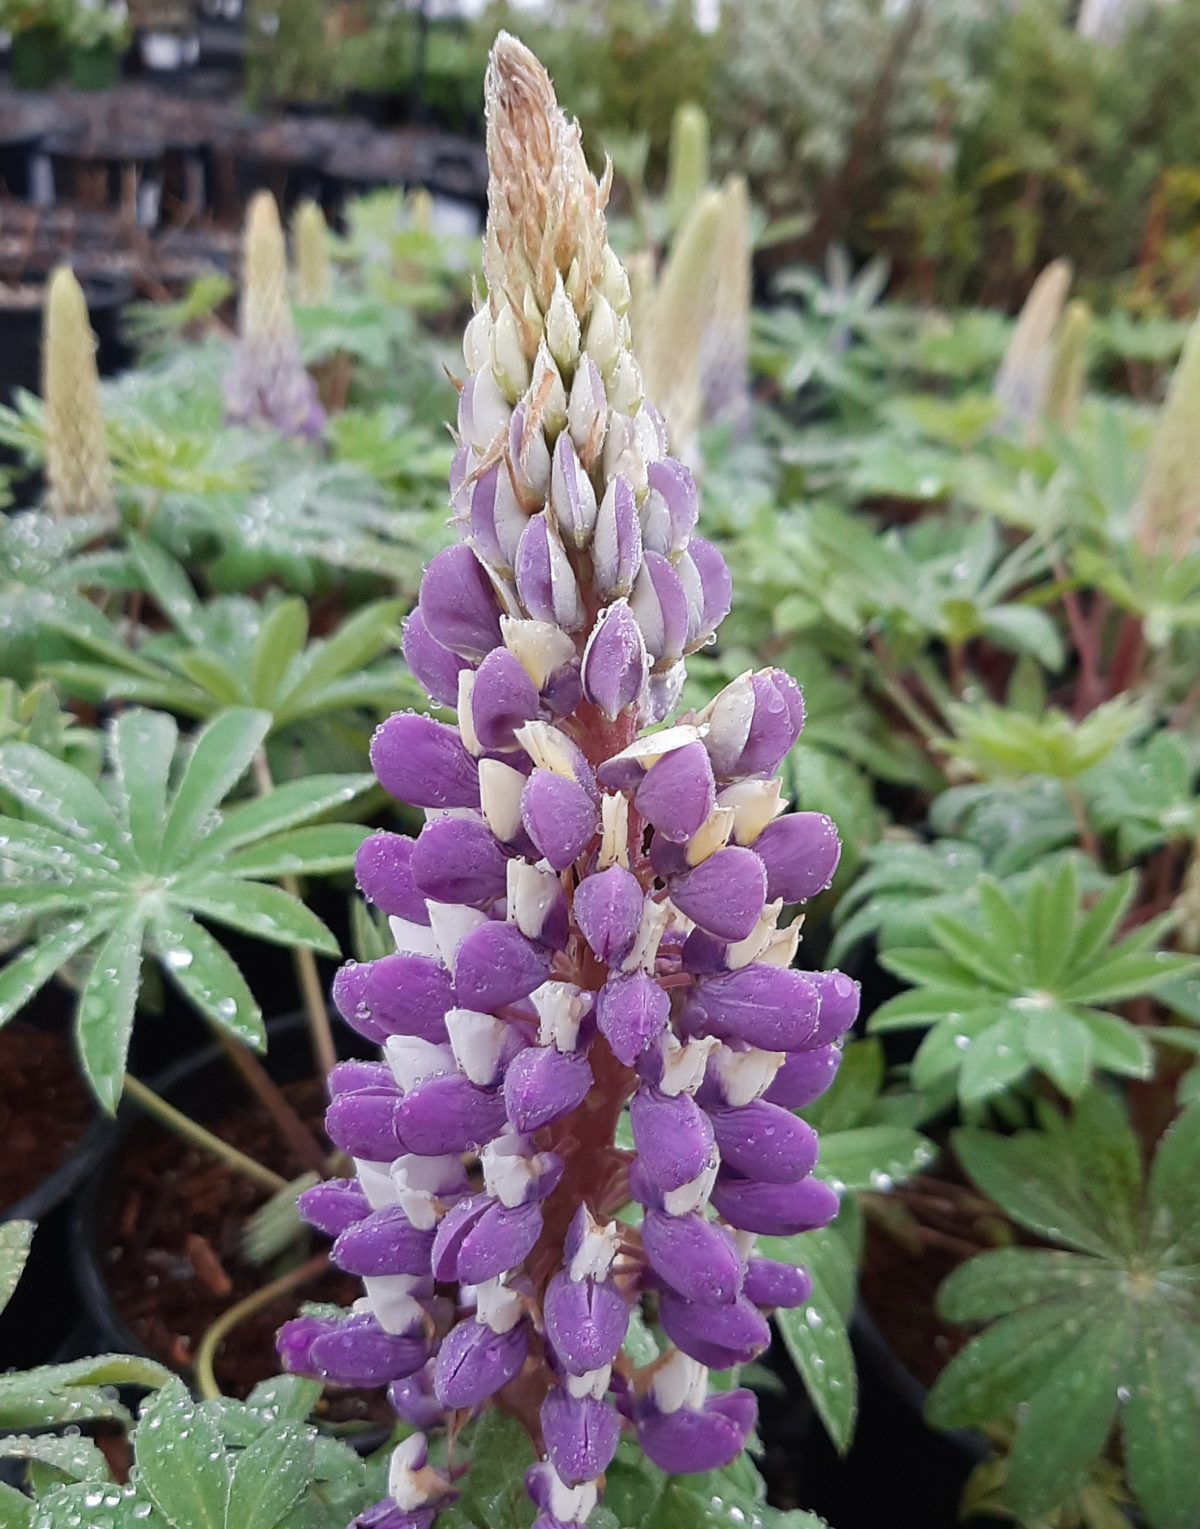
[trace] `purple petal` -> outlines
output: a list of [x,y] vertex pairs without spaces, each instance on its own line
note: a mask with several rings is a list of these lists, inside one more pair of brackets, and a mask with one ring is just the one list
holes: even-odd
[[711,1031],[725,1038],[735,1038],[762,1049],[789,1051],[801,1049],[815,1031],[821,996],[810,974],[756,963],[743,968],[702,980],[697,991],[697,1001]]
[[640,698],[647,681],[649,662],[643,637],[627,601],[621,599],[601,610],[584,651],[581,674],[583,692],[610,722]]
[[612,1363],[624,1343],[629,1321],[629,1306],[615,1285],[608,1281],[572,1280],[564,1270],[551,1279],[544,1296],[543,1315],[547,1337],[557,1360],[569,1374],[583,1375]]
[[515,746],[514,730],[539,715],[539,696],[531,678],[518,659],[505,648],[496,648],[479,666],[471,696],[471,716],[479,743],[486,749],[509,749]]
[[491,583],[479,560],[469,546],[460,543],[438,554],[426,568],[421,584],[419,607],[426,629],[437,642],[466,658],[481,659],[501,642],[498,605]]
[[349,961],[342,966],[334,976],[331,993],[335,1007],[343,1020],[359,1034],[377,1044],[382,1044],[387,1033],[375,1020],[366,996],[371,964]]
[[397,953],[366,964],[365,999],[376,1027],[384,1035],[412,1035],[435,1044],[444,1043],[448,1038],[444,1021],[446,1013],[456,1004],[454,988],[446,968],[432,957]]
[[592,1072],[583,1052],[563,1053],[552,1047],[529,1047],[514,1059],[506,1073],[503,1092],[509,1120],[520,1133],[530,1134],[572,1112],[585,1098],[592,1084]]
[[474,930],[464,938],[457,951],[454,970],[454,988],[460,1006],[490,1013],[525,998],[546,980],[550,970],[551,954],[548,948],[525,937],[514,924],[491,922]]
[[574,899],[575,919],[589,946],[599,960],[610,965],[622,959],[627,954],[640,930],[644,905],[643,889],[635,876],[621,866],[613,866],[606,870],[586,877],[577,888]]
[[630,606],[644,638],[649,655],[656,663],[673,661],[681,657],[687,640],[688,626],[688,608],[685,592],[678,576],[667,558],[655,552],[646,551],[630,599]]
[[459,818],[445,818],[426,823],[416,843],[412,857],[412,873],[421,893],[437,902],[483,907],[506,894],[507,857],[485,823]]
[[460,1247],[457,1265],[457,1278],[464,1283],[475,1285],[521,1267],[537,1242],[542,1230],[543,1216],[541,1205],[535,1200],[521,1206],[510,1208],[498,1203],[493,1204],[469,1230]]
[[429,1275],[434,1233],[413,1227],[399,1206],[390,1206],[374,1212],[343,1231],[333,1245],[332,1258],[344,1272],[366,1277],[397,1275]]
[[660,1298],[659,1317],[664,1330],[673,1343],[685,1353],[711,1369],[724,1369],[750,1362],[765,1350],[770,1340],[770,1331],[766,1321],[756,1308],[744,1295],[727,1304],[717,1305],[688,1302],[666,1291]]
[[692,837],[709,817],[715,807],[715,784],[711,765],[703,744],[696,742],[672,751],[655,762],[638,785],[634,798],[636,808],[667,840],[682,844]]
[[642,544],[640,523],[633,489],[625,478],[619,475],[610,480],[599,508],[592,546],[593,587],[596,594],[603,602],[630,595],[642,561]]
[[643,1220],[642,1235],[644,1249],[654,1271],[662,1281],[683,1298],[704,1305],[722,1305],[735,1300],[741,1290],[745,1271],[743,1262],[729,1233],[697,1213],[674,1217],[660,1210],[648,1209]]
[[768,1259],[754,1258],[748,1262],[743,1294],[759,1308],[793,1308],[803,1305],[812,1294],[812,1281],[806,1270]]
[[516,586],[522,603],[530,617],[557,625],[568,631],[577,630],[584,622],[586,615],[577,580],[556,528],[550,521],[546,511],[541,511],[531,517],[521,538],[515,561]]
[[355,1179],[332,1179],[316,1185],[299,1196],[297,1203],[301,1216],[307,1224],[329,1236],[336,1237],[370,1213],[370,1206],[362,1189]]
[[841,850],[837,829],[831,819],[819,812],[791,813],[768,824],[754,842],[754,852],[760,856],[766,869],[768,900],[782,898],[785,903],[794,904],[815,896],[829,885],[837,868]]
[[443,1342],[435,1363],[434,1390],[444,1407],[455,1410],[475,1407],[496,1393],[520,1372],[528,1352],[528,1331],[524,1321],[502,1335],[472,1318],[458,1323]]
[[690,560],[696,576],[696,590],[689,589],[689,644],[701,641],[718,628],[732,607],[732,577],[724,558],[717,548],[703,538],[692,537],[683,561]]
[[830,1044],[846,1033],[854,1023],[859,1011],[860,997],[860,985],[839,971],[809,973],[819,993],[820,1007],[816,1026],[809,1044],[815,1047]]
[[789,1055],[764,1096],[766,1100],[790,1110],[803,1108],[821,1096],[831,1085],[841,1064],[842,1050],[835,1043],[810,1049],[803,1050]]
[[578,782],[544,769],[536,769],[525,786],[521,800],[522,820],[527,832],[539,851],[556,871],[562,871],[574,862],[599,830],[599,815],[592,797]]
[[630,1101],[629,1110],[634,1143],[643,1171],[660,1194],[668,1193],[694,1181],[713,1160],[714,1135],[709,1119],[689,1095],[669,1096],[654,1088],[642,1086]]
[[643,525],[653,523],[664,528],[666,534],[653,543],[647,535],[644,545],[663,555],[677,553],[687,547],[699,513],[698,494],[692,474],[685,465],[672,457],[647,465],[648,503],[643,508]]
[[327,1089],[331,1099],[345,1093],[379,1093],[390,1096],[397,1090],[395,1080],[388,1065],[384,1062],[361,1059],[356,1059],[336,1063],[327,1076]]
[[418,607],[406,619],[403,629],[403,654],[410,670],[432,700],[444,706],[453,707],[457,704],[459,672],[471,667],[470,662],[436,640],[430,633]]
[[810,1174],[817,1162],[819,1146],[816,1132],[809,1125],[778,1105],[758,1100],[741,1107],[716,1109],[709,1112],[723,1164],[745,1177],[771,1183],[794,1183]]
[[394,915],[417,924],[428,925],[429,920],[424,897],[417,888],[412,871],[413,840],[407,836],[380,830],[369,835],[360,846],[355,859],[355,873],[358,886],[365,896],[386,915]]
[[311,1317],[301,1317],[285,1322],[276,1333],[276,1350],[283,1368],[287,1373],[316,1374],[316,1369],[311,1356],[312,1346],[316,1340],[331,1330],[333,1324],[328,1321]]
[[616,1058],[626,1066],[632,1066],[662,1034],[668,1022],[671,1003],[666,992],[644,971],[610,978],[597,996],[597,1024]]
[[332,1099],[325,1116],[325,1130],[331,1141],[351,1156],[377,1162],[391,1161],[405,1150],[399,1130],[400,1095],[397,1091],[389,1095],[374,1093],[343,1093]]
[[766,899],[766,879],[762,863],[752,849],[730,846],[718,851],[692,870],[671,882],[670,899],[680,911],[718,939],[733,942],[749,937],[761,918]]
[[601,1477],[614,1459],[620,1436],[620,1415],[610,1402],[589,1397],[574,1399],[564,1388],[556,1387],[547,1394],[541,1409],[540,1417],[547,1454],[562,1481],[570,1488]]
[[713,1190],[712,1205],[724,1220],[738,1229],[770,1236],[789,1236],[823,1227],[837,1214],[839,1201],[836,1193],[821,1181],[811,1178],[788,1185],[763,1184],[743,1179],[726,1178],[722,1174]]
[[411,1376],[394,1382],[389,1386],[387,1395],[389,1403],[397,1417],[419,1431],[428,1431],[441,1425],[444,1420],[443,1409],[432,1393],[432,1365],[428,1364]]
[[466,1195],[456,1202],[439,1221],[433,1243],[431,1263],[434,1277],[440,1283],[454,1283],[458,1278],[458,1260],[463,1242],[494,1202],[485,1194]]
[[504,1096],[499,1091],[481,1089],[456,1073],[433,1077],[420,1084],[405,1096],[397,1112],[398,1127],[406,1151],[424,1156],[435,1156],[474,1151],[500,1134],[506,1123]]
[[692,1474],[720,1469],[731,1464],[744,1448],[755,1422],[757,1407],[752,1393],[743,1390],[710,1397],[702,1409],[681,1409],[670,1413],[653,1415],[642,1420],[638,1429],[638,1442],[649,1460],[668,1474]]
[[384,1385],[413,1373],[423,1365],[428,1357],[428,1346],[423,1336],[389,1335],[371,1316],[353,1316],[320,1336],[312,1343],[309,1355],[312,1366],[317,1373],[340,1385],[367,1388]]
[[580,548],[586,547],[595,527],[598,509],[594,487],[580,463],[575,447],[568,433],[559,435],[554,451],[550,489],[550,504],[564,540]]
[[403,713],[392,716],[377,729],[370,745],[370,762],[382,786],[395,798],[414,806],[430,808],[479,807],[478,765],[466,749],[456,729],[422,715]]

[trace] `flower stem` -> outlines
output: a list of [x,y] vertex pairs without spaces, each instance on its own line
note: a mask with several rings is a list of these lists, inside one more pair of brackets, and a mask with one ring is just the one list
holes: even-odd
[[244,1177],[272,1195],[286,1187],[286,1180],[217,1136],[163,1099],[139,1079],[126,1072],[124,1083],[125,1092],[144,1110],[167,1128],[207,1153],[223,1161]]
[[[321,1076],[328,1075],[336,1064],[337,1058],[329,1016],[314,954],[306,946],[293,949],[293,961],[309,1027],[316,1063]],[[260,751],[254,759],[253,774],[260,796],[267,796],[275,789],[265,751]],[[280,878],[285,890],[299,899],[301,895],[298,879],[291,875]]]
[[239,1323],[276,1299],[320,1274],[328,1267],[328,1254],[321,1253],[253,1292],[226,1310],[206,1331],[196,1352],[194,1365],[197,1388],[203,1400],[219,1399],[223,1394],[215,1376],[214,1363],[217,1350],[226,1337]]
[[217,1038],[226,1055],[248,1088],[271,1117],[281,1137],[291,1151],[299,1166],[325,1176],[327,1172],[326,1159],[318,1141],[250,1048],[224,1032],[218,1032]]

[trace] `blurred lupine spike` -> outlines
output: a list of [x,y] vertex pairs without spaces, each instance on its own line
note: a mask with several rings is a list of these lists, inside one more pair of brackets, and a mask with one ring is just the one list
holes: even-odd
[[300,306],[314,306],[328,302],[332,293],[332,267],[329,230],[323,211],[317,203],[306,199],[297,207],[292,224],[295,297]]
[[703,108],[693,102],[684,102],[678,106],[672,118],[668,149],[668,170],[665,197],[668,226],[673,230],[680,229],[708,185],[710,176],[710,137],[708,117]]
[[[729,1463],[749,1438],[756,1408],[748,1391],[708,1396],[707,1371],[751,1360],[769,1341],[764,1309],[804,1302],[806,1276],[753,1257],[755,1234],[789,1235],[827,1223],[837,1198],[814,1177],[816,1135],[787,1111],[827,1088],[857,1009],[857,986],[842,975],[791,970],[798,930],[776,928],[783,899],[807,899],[826,887],[837,865],[837,833],[820,813],[784,815],[775,772],[805,721],[799,686],[778,670],[740,676],[700,714],[653,733],[678,700],[686,655],[708,641],[730,606],[729,575],[718,550],[695,536],[697,489],[642,388],[630,348],[628,280],[604,241],[603,198],[539,63],[510,37],[497,42],[487,76],[492,174],[488,299],[468,325],[452,495],[463,540],[430,562],[404,643],[415,673],[437,702],[458,707],[458,727],[406,712],[380,726],[370,752],[381,784],[428,819],[413,845],[386,834],[366,840],[356,866],[362,890],[390,917],[397,953],[340,972],[334,1001],[351,1027],[384,1047],[387,1062],[342,1064],[330,1080],[329,1136],[355,1159],[359,1184],[307,1192],[301,1207],[315,1226],[335,1236],[334,1262],[365,1279],[365,1296],[347,1319],[292,1322],[280,1337],[286,1366],[349,1385],[385,1385],[400,1416],[426,1429],[501,1400],[543,1452],[526,1481],[543,1529],[583,1529],[624,1430],[667,1471],[706,1471]],[[419,1448],[399,1459],[388,1496],[362,1522],[426,1525],[447,1491]],[[673,1349],[644,1369],[621,1348],[642,1295],[654,1298]],[[613,1219],[633,1200],[645,1211],[641,1227]],[[627,1113],[636,1151],[618,1145]]]
[[91,330],[84,293],[69,267],[56,268],[48,285],[43,334],[43,396],[45,407],[47,504],[51,514],[60,519],[89,515],[105,516],[113,512],[115,505],[103,414],[100,401],[95,338]]
[[1135,523],[1138,539],[1150,554],[1180,555],[1191,548],[1200,534],[1200,478],[1195,469],[1195,443],[1200,421],[1200,317],[1191,325],[1151,442],[1145,474],[1135,510]]
[[1053,261],[1042,270],[1032,286],[1019,315],[996,378],[994,392],[1003,424],[1035,437],[1045,407],[1047,384],[1051,369],[1054,340],[1067,300],[1073,276],[1071,261],[1061,258]]
[[721,203],[712,316],[705,329],[700,352],[701,407],[704,423],[727,425],[738,439],[744,436],[750,425],[749,341],[753,274],[750,200],[746,181],[739,176],[728,179],[721,189]]
[[323,433],[326,421],[315,384],[302,363],[288,295],[288,270],[283,232],[275,199],[269,192],[261,191],[252,198],[247,211],[243,244],[243,267],[239,314],[239,336],[232,366],[225,382],[226,415],[232,423],[267,427],[289,437],[316,438]]
[[1079,299],[1068,303],[1054,335],[1051,362],[1045,390],[1044,418],[1063,429],[1069,429],[1077,418],[1086,381],[1087,347],[1093,316],[1090,307]]

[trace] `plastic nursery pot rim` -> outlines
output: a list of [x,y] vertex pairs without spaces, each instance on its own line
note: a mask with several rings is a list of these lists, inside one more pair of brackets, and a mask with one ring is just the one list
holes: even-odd
[[[123,1099],[111,1131],[73,1208],[71,1235],[77,1258],[76,1275],[83,1306],[103,1348],[157,1359],[123,1321],[109,1290],[99,1246],[98,1230],[101,1200],[112,1179],[120,1146],[145,1115],[131,1101]],[[149,1080],[149,1087],[170,1101],[171,1095],[206,1068],[229,1063],[220,1045],[214,1042],[185,1055]],[[267,1022],[267,1032],[272,1042],[285,1041],[306,1032],[305,1016],[295,1012]]]

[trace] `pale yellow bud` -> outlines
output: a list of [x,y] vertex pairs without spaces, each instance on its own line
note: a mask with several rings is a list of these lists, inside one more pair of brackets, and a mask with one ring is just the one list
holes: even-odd
[[292,234],[295,269],[295,293],[297,303],[306,306],[313,306],[327,303],[332,295],[332,269],[328,226],[321,208],[314,201],[306,200],[298,207],[293,219]]
[[1092,321],[1091,309],[1083,301],[1075,300],[1068,304],[1055,333],[1049,374],[1047,379],[1043,412],[1045,417],[1064,429],[1070,427],[1077,417],[1086,379],[1086,344]]
[[115,504],[100,400],[94,336],[90,327],[84,295],[71,269],[59,266],[52,275],[47,294],[43,333],[43,394],[45,409],[47,502],[50,513],[60,519],[85,515],[108,515]]
[[996,378],[994,392],[1005,424],[1035,434],[1043,409],[1054,334],[1064,309],[1073,275],[1071,262],[1058,258],[1044,269],[1034,283],[1019,316]]
[[1166,398],[1152,443],[1135,515],[1138,538],[1151,554],[1162,552],[1182,554],[1194,548],[1200,535],[1200,474],[1197,470],[1197,441],[1200,436],[1200,317],[1189,331]]
[[709,125],[706,113],[696,103],[686,102],[677,107],[671,123],[666,196],[666,210],[669,227],[673,230],[680,228],[707,186],[709,179]]

